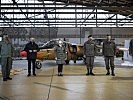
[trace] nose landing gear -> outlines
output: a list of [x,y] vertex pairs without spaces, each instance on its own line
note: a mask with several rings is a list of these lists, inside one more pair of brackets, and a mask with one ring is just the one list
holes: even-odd
[[36,61],[36,67],[37,69],[41,69],[42,67],[42,63],[40,61]]

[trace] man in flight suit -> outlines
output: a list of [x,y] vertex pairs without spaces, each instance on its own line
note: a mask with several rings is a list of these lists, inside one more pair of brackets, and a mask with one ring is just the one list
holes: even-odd
[[93,40],[92,35],[89,35],[88,38],[88,42],[87,40],[84,44],[84,55],[86,59],[85,64],[86,62],[87,70],[87,74],[85,75],[94,75],[92,76],[96,75],[92,72],[93,68],[94,61],[95,51],[96,46],[94,41]]
[[3,81],[12,80],[12,78],[10,78],[10,71],[12,68],[12,61],[13,51],[13,47],[9,40],[8,35],[6,34],[4,34],[1,42],[0,43],[0,55],[1,61],[2,71]]
[[[114,76],[115,76],[114,69],[114,57],[116,53],[116,47],[115,42],[111,40],[111,36],[109,35],[107,35],[107,39],[104,41],[102,51],[103,55],[105,59],[105,63],[107,72],[106,75],[110,75],[110,68],[111,66],[111,71],[112,71],[111,75]],[[110,66],[109,68],[109,64],[110,62]]]

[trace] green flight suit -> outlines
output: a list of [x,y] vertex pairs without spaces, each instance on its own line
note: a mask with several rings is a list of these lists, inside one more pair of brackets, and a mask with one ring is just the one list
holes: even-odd
[[8,42],[9,43],[2,41],[0,43],[0,57],[1,61],[0,61],[2,69],[2,74],[3,78],[6,78],[10,76],[10,71],[12,68],[12,62],[13,48],[12,44]]

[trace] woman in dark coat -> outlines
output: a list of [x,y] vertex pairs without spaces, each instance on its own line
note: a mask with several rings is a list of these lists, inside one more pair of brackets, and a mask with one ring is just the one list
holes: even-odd
[[63,42],[64,41],[60,39],[58,42],[58,43],[55,47],[56,56],[55,60],[56,58],[56,62],[58,65],[58,76],[63,76],[62,73],[63,68],[63,64],[65,64],[66,56],[66,50],[65,46]]

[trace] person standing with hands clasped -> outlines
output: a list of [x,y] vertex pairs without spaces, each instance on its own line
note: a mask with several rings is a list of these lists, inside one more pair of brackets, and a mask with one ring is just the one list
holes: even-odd
[[55,51],[56,55],[55,60],[56,58],[56,62],[58,65],[58,76],[63,76],[62,72],[63,68],[63,64],[65,64],[65,61],[67,57],[66,55],[66,51],[65,44],[64,46],[63,40],[59,39],[58,42],[58,43],[55,47]]
[[39,52],[39,48],[37,44],[35,42],[35,38],[30,38],[30,42],[26,44],[26,45],[24,49],[24,51],[28,52],[27,53],[28,67],[28,76],[27,74],[28,77],[31,76],[31,62],[33,67],[32,68],[33,75],[36,76],[35,69],[35,64],[37,56],[37,52]]
[[[104,41],[102,51],[103,55],[105,59],[105,63],[107,72],[106,75],[110,75],[110,69],[111,66],[111,71],[112,71],[111,75],[114,76],[115,76],[114,69],[114,65],[115,67],[114,63],[114,59],[116,52],[116,46],[115,42],[111,40],[111,36],[109,35],[107,35],[107,39]],[[109,65],[109,63],[110,64],[110,68]]]

